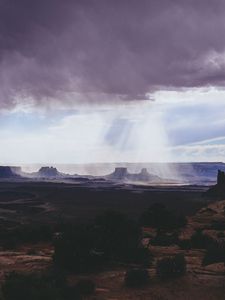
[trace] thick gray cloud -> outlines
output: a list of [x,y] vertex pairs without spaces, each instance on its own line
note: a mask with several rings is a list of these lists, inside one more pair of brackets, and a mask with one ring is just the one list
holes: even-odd
[[111,101],[114,95],[125,101],[135,98],[139,99],[147,93],[158,89],[194,87],[212,85],[221,86],[225,85],[225,0],[85,0],[0,0],[0,102],[3,109],[15,106],[18,102],[31,101],[39,105],[46,104],[53,99],[60,101],[93,100],[92,95],[104,94],[100,101]]

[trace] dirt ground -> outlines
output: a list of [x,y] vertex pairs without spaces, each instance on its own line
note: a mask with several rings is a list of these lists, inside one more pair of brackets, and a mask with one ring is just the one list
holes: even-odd
[[[85,277],[91,278],[96,284],[96,290],[95,295],[85,298],[91,300],[152,300],[150,299],[158,300],[202,300],[225,300],[225,267],[223,263],[212,264],[204,267],[201,263],[204,254],[204,250],[196,249],[186,250],[182,250],[177,246],[162,247],[160,246],[152,246],[150,243],[149,247],[154,256],[154,260],[153,264],[149,270],[151,280],[148,286],[140,289],[134,289],[125,287],[124,283],[125,267],[118,267],[112,270],[86,276],[70,276],[69,281],[73,284],[79,279]],[[3,280],[5,274],[11,271],[28,272],[34,272],[47,269],[52,266],[52,259],[53,249],[51,245],[45,243],[36,245],[25,245],[15,250],[0,251],[0,280]],[[212,222],[225,219],[224,209],[225,205],[225,201],[221,201],[210,204],[206,207],[200,209],[196,214],[188,217],[188,226],[181,232],[180,237],[189,238],[197,228],[201,228],[205,232],[215,238],[220,230],[211,230],[209,226]],[[156,277],[155,265],[156,259],[177,254],[178,253],[184,253],[187,263],[187,274],[181,278],[165,281],[161,281]],[[45,190],[42,197],[46,197]],[[25,195],[28,199],[31,195]]]

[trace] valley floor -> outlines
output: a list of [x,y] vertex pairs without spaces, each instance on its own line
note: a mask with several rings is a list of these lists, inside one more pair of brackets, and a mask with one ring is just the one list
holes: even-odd
[[[225,230],[212,230],[209,225],[216,221],[225,221],[224,211],[225,201],[214,202],[201,196],[206,187],[186,187],[149,189],[134,187],[123,187],[119,186],[114,189],[110,187],[105,188],[93,187],[87,189],[83,186],[48,183],[0,183],[1,227],[11,227],[16,226],[20,223],[39,222],[55,222],[59,216],[59,212],[68,220],[87,220],[106,209],[116,209],[127,213],[132,217],[136,218],[139,213],[145,209],[152,203],[158,202],[169,203],[171,207],[182,213],[186,210],[188,214],[188,223],[185,229],[181,231],[180,238],[187,239],[199,228],[212,237],[219,237],[218,232],[223,240],[225,235]],[[96,293],[86,299],[107,300],[142,300],[170,300],[174,299],[179,300],[220,300],[224,300],[225,290],[225,268],[224,263],[217,263],[202,267],[202,259],[206,250],[200,249],[183,250],[178,246],[152,246],[150,240],[145,240],[154,256],[154,263],[149,269],[151,280],[147,288],[135,289],[125,287],[124,282],[125,266],[118,266],[108,271],[82,276],[69,276],[69,280],[72,284],[81,278],[92,278],[96,284]],[[48,243],[39,243],[34,245],[26,244],[11,250],[1,249],[0,254],[0,280],[4,281],[4,275],[10,271],[25,272],[37,272],[51,267],[52,261],[53,247]],[[155,264],[156,259],[176,254],[183,253],[187,261],[187,274],[180,278],[162,281],[157,278]]]

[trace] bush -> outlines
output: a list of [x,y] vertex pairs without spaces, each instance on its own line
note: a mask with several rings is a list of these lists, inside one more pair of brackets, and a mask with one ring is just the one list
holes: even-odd
[[158,230],[155,238],[151,240],[151,244],[153,245],[162,246],[167,246],[174,245],[178,243],[178,234],[175,232],[169,234],[163,231],[159,230]]
[[136,253],[136,249],[141,246],[141,235],[142,233],[140,227],[132,220],[131,220],[124,215],[120,213],[112,211],[108,211],[97,218],[95,223],[97,234],[97,247],[103,251],[106,257],[112,260],[120,260],[125,261],[132,262],[133,257]]
[[179,239],[177,244],[178,244],[179,247],[184,250],[190,250],[192,248],[191,241],[190,239]]
[[212,221],[211,225],[211,229],[218,230],[225,230],[225,221],[223,220],[216,220]]
[[225,233],[221,231],[217,233],[217,237],[220,238],[225,238]]
[[202,265],[208,265],[210,264],[222,262],[225,263],[225,242],[221,242],[215,241],[209,245],[206,252],[202,262]]
[[62,274],[57,272],[48,274],[22,274],[11,272],[5,279],[5,281],[2,287],[3,297],[4,300],[79,300],[83,299],[83,296],[92,294],[95,290],[95,284],[90,280],[82,280],[78,281],[77,285],[73,287],[67,285],[66,281],[66,277]]
[[134,288],[141,287],[149,283],[150,277],[148,271],[145,269],[132,269],[128,271],[127,271],[125,275],[125,285],[128,287],[132,287]]
[[193,234],[190,241],[191,243],[191,248],[202,249],[206,249],[209,245],[213,243],[213,239],[209,236],[203,233],[202,230],[199,229]]
[[181,249],[186,249],[184,250],[193,249],[206,249],[212,245],[214,244],[214,240],[209,236],[208,235],[203,233],[201,229],[199,229],[194,232],[190,239],[183,240],[179,240],[178,243]]
[[95,291],[95,284],[92,280],[88,279],[82,279],[80,280],[79,280],[76,286],[76,291],[77,289],[78,294],[83,295],[90,295],[94,293]]
[[19,225],[19,226],[12,229],[6,230],[0,230],[0,246],[1,246],[5,249],[13,249],[22,244],[27,243],[32,243],[32,244],[40,242],[47,242],[52,241],[53,231],[53,229],[48,225],[32,225],[28,224],[30,225]]
[[131,262],[135,264],[137,264],[143,267],[147,267],[151,266],[153,260],[153,256],[151,252],[150,252],[148,248],[140,247],[139,247],[135,249],[134,250],[132,254],[130,254],[131,259],[132,258]]
[[185,258],[183,254],[178,254],[173,257],[164,258],[158,261],[157,262],[156,270],[159,277],[164,279],[168,279],[172,277],[178,277],[184,275],[186,272],[186,262]]
[[54,255],[54,261],[57,266],[61,267],[73,272],[84,272],[97,271],[106,266],[112,262],[135,263],[143,265],[148,265],[151,261],[150,252],[142,246],[141,241],[142,233],[140,228],[136,223],[120,213],[114,212],[108,212],[98,217],[93,225],[85,226],[80,226],[65,228],[64,229],[54,243],[55,250]]
[[96,236],[91,227],[87,226],[76,226],[67,229],[62,233],[60,237],[55,240],[54,245],[54,250],[55,248],[53,259],[56,266],[76,273],[87,272],[98,270],[102,267],[105,261],[104,253],[97,250],[95,246]]
[[44,276],[43,277],[32,274],[33,275],[28,275],[20,274],[13,272],[6,277],[5,282],[2,287],[3,296],[5,300],[59,300],[63,300],[60,289],[57,285],[54,279]]
[[157,229],[172,230],[183,227],[185,226],[187,222],[185,217],[181,216],[178,216],[174,213],[166,209],[164,205],[160,204],[153,204],[150,208],[141,215],[139,222],[140,222],[141,226],[157,228]]

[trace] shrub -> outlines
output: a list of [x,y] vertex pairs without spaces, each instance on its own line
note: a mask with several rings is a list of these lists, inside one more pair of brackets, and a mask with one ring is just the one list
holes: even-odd
[[94,293],[95,291],[95,284],[92,280],[88,279],[82,279],[80,280],[79,280],[76,286],[76,291],[77,289],[78,294],[83,295],[90,295]]
[[24,243],[33,243],[44,242],[48,242],[52,240],[53,233],[53,229],[48,225],[20,225],[12,229],[6,230],[0,230],[0,246],[1,246],[6,249],[13,249],[20,245]]
[[33,256],[38,254],[38,252],[34,249],[30,249],[27,251],[27,255],[29,255]]
[[199,229],[192,235],[191,240],[191,248],[204,249],[206,249],[209,245],[213,243],[213,239],[209,236],[203,233],[202,230]]
[[144,286],[144,285],[148,284],[150,279],[148,271],[145,269],[130,269],[132,270],[128,270],[125,275],[125,284],[127,287],[131,287],[135,288]]
[[221,231],[217,233],[217,237],[220,238],[224,238],[225,237],[225,233]]
[[175,213],[170,211],[166,209],[164,205],[160,204],[153,204],[149,209],[142,214],[139,221],[142,226],[149,227],[158,228],[156,229],[173,230],[185,226],[187,222],[185,217],[176,215]]
[[213,220],[211,224],[211,229],[218,230],[225,230],[225,221],[223,220]]
[[153,260],[153,256],[151,252],[150,252],[148,248],[141,247],[137,247],[139,248],[134,249],[132,254],[130,254],[131,260],[132,263],[140,265],[144,267],[148,267],[151,266]]
[[13,272],[6,277],[5,282],[2,287],[3,296],[5,300],[58,300],[62,300],[60,288],[56,284],[53,278],[49,278],[45,276],[41,277],[33,274],[29,275],[20,274]]
[[136,223],[120,213],[114,212],[106,212],[106,213],[98,217],[93,225],[85,226],[78,226],[65,228],[54,242],[55,251],[54,254],[54,263],[58,266],[74,272],[82,272],[97,271],[111,262],[136,263],[143,265],[149,264],[151,260],[150,252],[142,246],[141,241],[142,233],[140,228]]
[[140,246],[141,234],[141,230],[134,221],[129,219],[124,215],[120,213],[112,211],[108,211],[97,218],[95,223],[96,225],[98,248],[102,250],[108,258],[112,259],[121,260],[132,260],[132,256],[136,249]]
[[178,234],[176,232],[170,233],[170,234],[160,230],[158,230],[155,238],[151,240],[151,244],[154,245],[163,246],[167,246],[174,245],[178,243]]
[[203,233],[201,229],[199,229],[194,232],[190,239],[183,240],[179,240],[178,243],[181,249],[206,249],[210,247],[210,246],[214,244],[214,242],[213,238],[212,238],[206,234]]
[[221,242],[215,241],[213,243],[209,245],[206,252],[202,262],[202,265],[208,265],[213,263],[217,263],[221,262],[225,263],[225,242]]
[[178,277],[185,274],[186,272],[186,262],[185,258],[183,254],[178,254],[173,257],[164,258],[158,261],[157,264],[156,268],[157,274],[160,277],[164,279],[168,279],[172,277]]
[[53,259],[56,266],[70,271],[78,273],[83,272],[87,272],[97,270],[103,265],[105,260],[104,253],[95,250],[95,244],[96,236],[91,227],[85,226],[78,226],[69,228],[62,233],[60,237],[55,240],[54,245],[54,250],[55,248]]
[[192,248],[191,241],[190,239],[179,239],[177,245],[178,243],[178,246],[182,249],[186,250],[190,250]]

